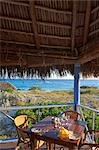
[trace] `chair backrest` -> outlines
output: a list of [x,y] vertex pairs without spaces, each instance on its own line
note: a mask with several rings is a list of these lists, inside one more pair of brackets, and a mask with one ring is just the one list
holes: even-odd
[[65,111],[64,113],[67,119],[72,119],[76,121],[76,120],[80,120],[81,119],[81,115],[77,112],[76,111],[68,110],[69,111]]
[[14,120],[15,126],[19,127],[24,128],[28,126],[28,119],[27,115],[19,115],[21,116],[17,116]]

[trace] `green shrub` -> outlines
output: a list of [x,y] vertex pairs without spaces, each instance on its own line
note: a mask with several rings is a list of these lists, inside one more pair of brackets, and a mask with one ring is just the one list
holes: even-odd
[[10,93],[12,93],[14,90],[11,88],[7,88],[3,91],[6,91]]
[[41,87],[35,86],[34,86],[29,89],[30,90],[41,90]]

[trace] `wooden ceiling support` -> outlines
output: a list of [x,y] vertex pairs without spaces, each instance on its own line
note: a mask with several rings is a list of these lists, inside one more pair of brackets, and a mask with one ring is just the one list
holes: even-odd
[[52,22],[54,23],[49,22],[45,22],[37,21],[37,24],[40,25],[48,26],[61,28],[71,29],[71,25],[68,25],[56,23]]
[[98,6],[92,10],[91,13],[92,14],[99,10],[99,6]]
[[17,63],[15,59],[15,62],[8,62],[10,63],[6,62],[2,62],[2,66],[14,66],[12,67],[16,66],[20,66],[20,65],[23,67],[28,67],[26,68],[32,67],[33,68],[38,67],[36,68],[43,67],[52,66],[50,67],[55,66],[59,66],[63,65],[63,66],[72,64],[76,61],[70,60],[65,60],[64,58],[64,62],[63,64],[61,59],[57,59],[52,62],[52,61],[45,60],[45,66],[42,61],[41,59],[40,62],[36,63],[37,62],[33,63],[35,62],[29,62],[29,60],[25,61],[24,59],[24,64],[21,63],[21,64],[18,62]]
[[18,5],[25,6],[29,6],[29,4],[28,3],[24,3],[20,1],[19,2],[15,1],[7,0],[0,0],[0,2],[5,3],[16,5],[20,6]]
[[[14,44],[18,45],[17,44],[19,45],[30,46],[35,46],[35,44],[31,43],[17,42],[13,41],[1,40],[0,39],[0,43],[3,43]],[[70,50],[70,47],[59,46],[51,45],[40,45],[40,47],[45,48],[49,48],[51,50],[55,49],[53,50],[57,49],[56,50],[58,49],[63,50],[61,49],[66,50]],[[48,51],[49,51],[49,50],[48,49]],[[55,50],[55,52],[56,52],[56,51]],[[58,50],[58,52],[59,52],[59,51]]]
[[[58,59],[56,58],[61,59],[67,59],[67,62],[69,60],[77,60],[77,57],[61,56],[63,55],[54,54],[48,53],[47,55],[46,51],[44,51],[43,56],[43,57],[50,58],[54,58]],[[39,52],[35,50],[36,51],[31,52],[33,53],[27,52],[25,52],[21,51],[22,55],[26,56],[24,55],[29,56],[42,57],[42,53]],[[12,55],[16,54],[17,56],[17,52],[13,51],[9,50],[11,51],[8,51],[8,54],[14,54]],[[6,53],[5,54],[6,56]],[[74,62],[75,61],[73,61],[73,62]]]
[[35,41],[37,49],[41,48],[40,47],[38,34],[37,29],[36,17],[35,10],[35,6],[34,2],[35,1],[29,0],[30,8],[30,14],[32,22],[32,28],[34,33]]
[[[71,37],[55,36],[55,35],[42,34],[38,34],[38,37],[36,38],[42,37],[45,38],[49,38],[54,39],[55,38],[56,39],[64,40],[68,39],[66,40],[71,40]],[[16,33],[27,35],[29,35],[34,36],[32,35],[36,36],[34,35],[36,34],[27,32],[21,31],[12,30],[4,29],[0,29],[0,31],[4,32],[2,31],[6,32],[11,33],[9,32],[16,34],[14,33],[18,34]],[[38,40],[39,39],[37,39],[37,40]],[[39,43],[38,42],[38,44],[39,44]]]
[[4,16],[0,16],[0,19],[2,19],[10,21],[14,21],[17,22],[15,21],[19,22],[28,23],[32,23],[32,21],[30,20],[21,19],[17,18],[9,17]]
[[91,1],[89,0],[85,2],[87,3],[86,8],[85,21],[84,33],[83,44],[84,46],[87,42],[88,35],[89,27],[90,17],[91,5]]
[[[20,49],[22,54],[26,55],[35,56],[42,56],[42,50],[43,52],[43,56],[54,58],[67,59],[76,60],[77,58],[78,57],[73,57],[72,55],[72,57],[67,54],[66,51],[61,49],[61,51],[56,51],[56,52],[51,49],[50,50],[46,49],[37,49],[33,46],[35,45],[30,44],[32,45],[25,45],[29,47],[25,47],[24,43],[23,45],[18,45],[21,43],[17,42],[18,43],[12,42],[7,42],[6,44],[4,40],[4,44],[1,45],[1,49],[3,54],[4,52],[6,56],[6,45],[7,47],[7,52],[10,54],[16,54],[19,50]],[[3,44],[3,41],[2,42]]]
[[81,64],[88,63],[86,62],[91,61],[95,59],[99,58],[99,39],[96,41],[88,44],[82,49],[86,49],[84,51],[86,52],[80,55],[78,60],[76,61],[79,62]]
[[99,23],[99,18],[96,19],[96,20],[91,23],[90,22],[90,27],[98,23]]
[[[3,29],[0,29],[0,32],[5,32],[9,33],[18,34],[23,34],[21,35],[25,34],[23,35],[29,35],[33,36],[34,34],[34,33],[22,31],[16,30]],[[2,33],[0,33],[0,34],[1,34]]]
[[81,64],[88,63],[86,62],[91,61],[97,58],[99,58],[99,46],[98,48],[90,52],[85,53],[85,54],[78,58],[80,59],[76,62],[79,62]]
[[71,50],[73,51],[75,47],[75,38],[76,26],[77,12],[77,2],[75,1],[73,1],[73,10],[72,14],[73,18],[72,24],[72,28],[71,41]]
[[62,14],[67,15],[72,15],[72,12],[71,11],[67,11],[59,10],[47,7],[36,5],[35,4],[35,8],[38,9],[39,9],[51,12],[56,13],[60,14],[58,13]]
[[39,34],[40,37],[42,37],[54,39],[55,38],[56,39],[65,40],[68,39],[66,40],[71,40],[71,37],[59,36],[53,35],[43,34]]
[[97,29],[95,30],[91,32],[90,32],[88,36],[90,36],[94,34],[99,33],[99,29]]

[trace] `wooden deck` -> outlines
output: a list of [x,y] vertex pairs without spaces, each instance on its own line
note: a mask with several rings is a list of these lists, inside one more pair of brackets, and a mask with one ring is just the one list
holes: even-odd
[[15,141],[9,142],[11,141],[7,142],[9,141],[1,143],[0,144],[0,150],[15,150],[17,146],[17,141]]

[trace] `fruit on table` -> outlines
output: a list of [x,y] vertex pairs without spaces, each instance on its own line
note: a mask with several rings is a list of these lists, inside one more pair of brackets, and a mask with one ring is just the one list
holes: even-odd
[[61,127],[59,133],[59,137],[64,138],[69,137],[69,131],[63,127]]

